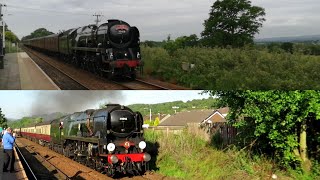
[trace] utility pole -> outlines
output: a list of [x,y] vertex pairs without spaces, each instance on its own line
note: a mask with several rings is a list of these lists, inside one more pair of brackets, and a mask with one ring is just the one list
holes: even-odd
[[96,14],[92,15],[96,17],[96,21],[94,22],[96,22],[96,26],[98,26],[99,22],[101,22],[100,16],[101,17],[103,16],[100,14],[94,13]]
[[150,121],[152,121],[152,111],[150,107]]

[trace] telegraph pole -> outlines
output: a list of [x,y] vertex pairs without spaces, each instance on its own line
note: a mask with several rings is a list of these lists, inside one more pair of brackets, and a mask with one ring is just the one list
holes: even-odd
[[94,22],[96,22],[96,26],[98,26],[99,22],[101,22],[100,16],[101,17],[103,16],[100,14],[94,13],[96,14],[92,15],[96,17],[96,21]]

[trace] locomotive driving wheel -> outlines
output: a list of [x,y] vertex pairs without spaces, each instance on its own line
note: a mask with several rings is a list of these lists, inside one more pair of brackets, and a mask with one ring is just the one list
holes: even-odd
[[130,76],[131,79],[134,80],[135,80],[137,76],[136,77],[136,73],[132,73]]
[[107,176],[112,178],[113,177],[115,176],[115,169],[112,167],[113,166],[108,164],[106,167],[105,171]]
[[72,60],[72,64],[73,64],[77,67],[79,67],[79,64],[76,56],[73,56]]
[[107,73],[107,77],[110,81],[111,80],[114,78],[114,70],[111,70],[111,71]]

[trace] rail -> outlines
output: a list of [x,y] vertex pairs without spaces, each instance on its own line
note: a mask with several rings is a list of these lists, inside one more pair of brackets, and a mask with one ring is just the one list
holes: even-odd
[[[33,152],[30,152],[30,148],[29,151],[28,149],[29,153],[34,154],[40,157],[47,163],[54,168],[61,174],[64,176],[65,176],[65,180],[69,180],[73,178],[70,177],[65,173],[58,168],[53,164],[51,163],[44,157],[38,153],[32,150],[31,151]],[[29,170],[32,174],[32,178],[35,178],[33,179],[37,180],[37,178],[33,172],[31,168],[25,159],[23,155],[19,149],[17,143],[16,145],[16,149],[18,149],[20,155],[23,159],[23,160],[26,164],[28,168],[28,172]]]

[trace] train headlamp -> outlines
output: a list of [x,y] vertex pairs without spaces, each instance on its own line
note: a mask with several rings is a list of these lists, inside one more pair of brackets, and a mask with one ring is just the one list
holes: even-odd
[[110,59],[114,60],[113,59],[114,57],[113,53],[110,53]]
[[107,146],[107,150],[110,152],[114,151],[115,149],[115,144],[113,143],[109,143]]
[[140,59],[141,57],[141,55],[139,51],[137,54],[137,58]]
[[139,144],[139,148],[143,150],[144,149],[146,148],[146,142],[145,141],[141,141]]
[[113,155],[110,157],[110,161],[114,164],[115,164],[119,161],[118,160],[117,156]]
[[151,158],[150,154],[146,153],[143,155],[143,158],[146,163],[147,162],[151,160]]

